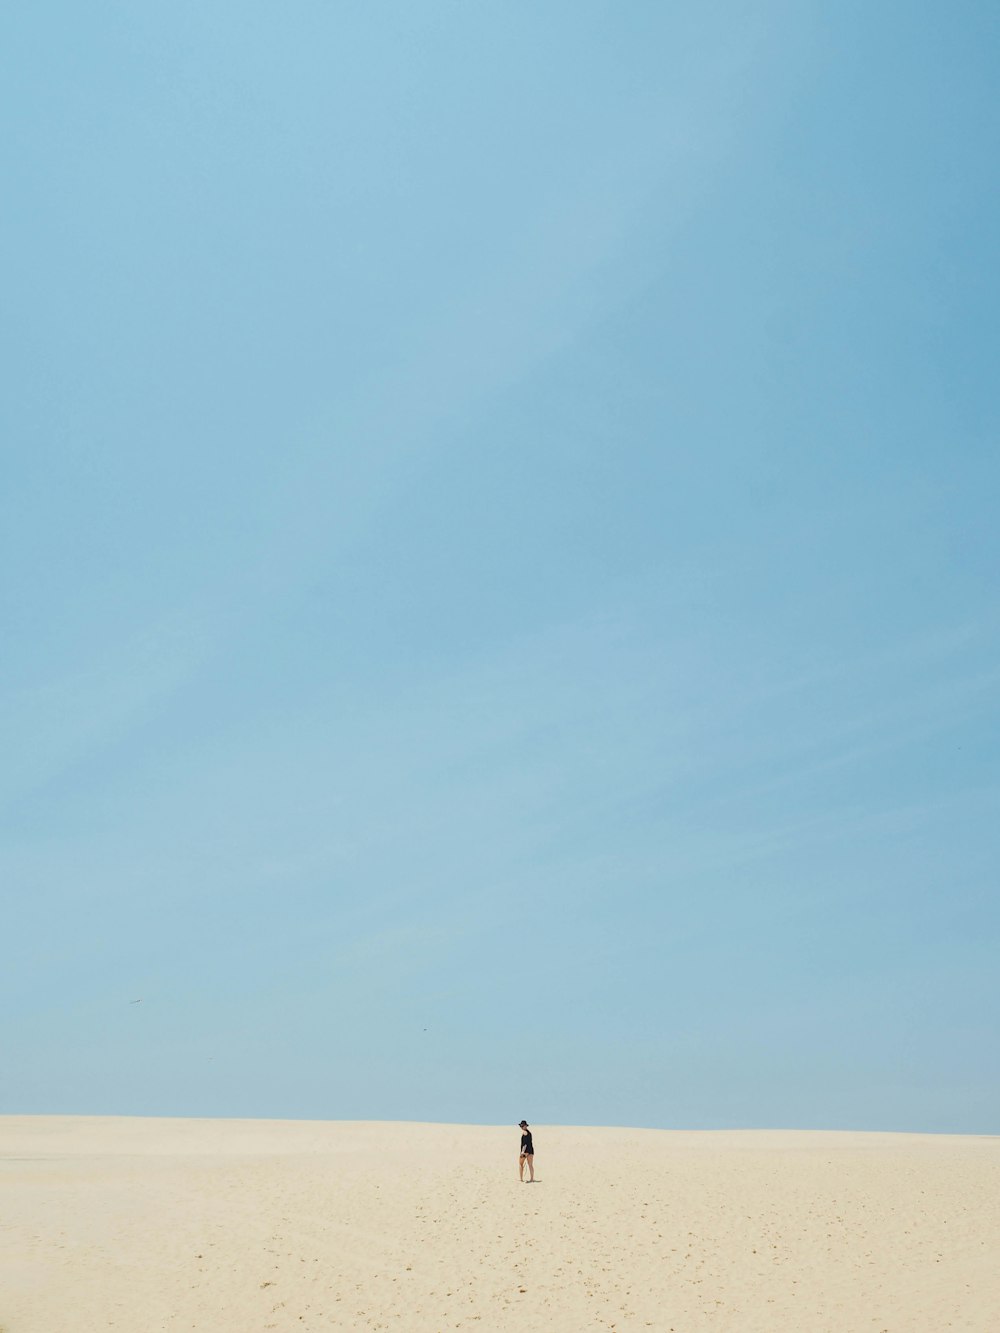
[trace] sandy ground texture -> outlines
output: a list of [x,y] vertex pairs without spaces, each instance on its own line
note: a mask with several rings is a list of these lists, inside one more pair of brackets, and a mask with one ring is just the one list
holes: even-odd
[[0,1327],[7,1333],[175,1332],[250,1333],[266,1330],[508,1330],[577,1333],[590,1329],[825,1333],[940,1333],[949,1329],[1000,1331],[1000,1138],[795,1132],[676,1132],[534,1126],[537,1181],[518,1184],[518,1129],[416,1124],[0,1117]]

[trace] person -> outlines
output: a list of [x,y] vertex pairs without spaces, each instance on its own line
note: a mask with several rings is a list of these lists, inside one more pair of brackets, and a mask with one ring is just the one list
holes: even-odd
[[533,1158],[534,1154],[532,1136],[528,1123],[524,1119],[519,1124],[522,1131],[519,1162],[519,1178],[523,1183],[525,1163],[527,1163],[529,1174],[529,1183],[534,1182]]

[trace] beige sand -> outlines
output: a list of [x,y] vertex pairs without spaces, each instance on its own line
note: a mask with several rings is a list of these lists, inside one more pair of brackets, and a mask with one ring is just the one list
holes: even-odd
[[798,1132],[691,1133],[535,1126],[537,1183],[517,1183],[517,1129],[410,1124],[10,1117],[0,1120],[0,1325],[6,1333],[155,1333],[159,1330],[247,1333],[270,1329],[506,1330],[701,1330],[907,1333],[1000,1330],[1000,1139]]

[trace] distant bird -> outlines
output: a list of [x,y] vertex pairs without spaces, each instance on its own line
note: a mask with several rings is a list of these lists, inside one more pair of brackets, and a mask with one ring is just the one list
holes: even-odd
[[143,1002],[141,998],[130,1001],[129,1003],[134,1005],[135,1004],[139,1004]]

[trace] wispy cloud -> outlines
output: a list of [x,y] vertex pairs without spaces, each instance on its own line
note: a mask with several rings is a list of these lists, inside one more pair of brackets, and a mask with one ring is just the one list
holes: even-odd
[[0,805],[34,792],[121,737],[187,682],[212,653],[216,637],[205,615],[184,613],[161,617],[124,638],[92,647],[85,662],[0,697],[0,749],[5,757],[0,771]]

